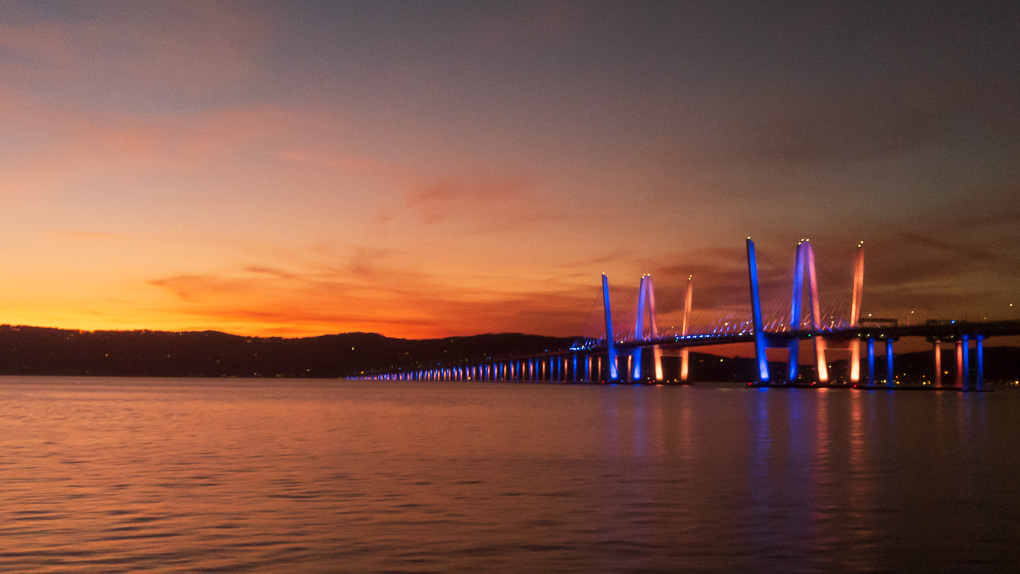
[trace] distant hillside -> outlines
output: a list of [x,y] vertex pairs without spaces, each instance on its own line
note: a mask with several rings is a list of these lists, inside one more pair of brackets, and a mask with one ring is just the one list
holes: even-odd
[[353,333],[291,339],[235,336],[218,332],[104,331],[92,332],[21,326],[1,325],[0,330],[0,375],[59,375],[189,377],[302,377],[331,378],[353,376],[372,371],[422,367],[461,361],[477,362],[517,355],[567,349],[574,339],[517,334],[495,334],[422,340],[407,340],[366,333]]

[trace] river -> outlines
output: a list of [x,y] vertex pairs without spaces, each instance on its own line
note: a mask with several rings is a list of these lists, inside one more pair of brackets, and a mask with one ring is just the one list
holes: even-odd
[[947,571],[995,571],[1020,563],[1020,392],[975,393],[825,389],[754,389],[722,386],[669,387],[480,383],[395,383],[291,380],[2,377],[0,386],[0,572],[98,571],[405,572]]

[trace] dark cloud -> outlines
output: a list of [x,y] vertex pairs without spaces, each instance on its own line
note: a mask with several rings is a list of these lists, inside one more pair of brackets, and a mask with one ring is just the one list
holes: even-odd
[[957,244],[948,240],[918,233],[904,232],[898,234],[898,245],[908,251],[915,251],[919,248],[929,247],[945,253],[954,259],[959,258],[966,260],[994,261],[1000,258],[997,254]]

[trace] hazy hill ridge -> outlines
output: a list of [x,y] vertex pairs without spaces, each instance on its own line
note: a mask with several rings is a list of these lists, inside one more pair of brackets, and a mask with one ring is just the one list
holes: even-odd
[[517,334],[492,334],[419,340],[398,339],[370,333],[349,333],[300,338],[256,337],[237,336],[213,331],[191,332],[139,331],[82,331],[22,326],[2,325],[0,329],[0,375],[67,375],[191,377],[308,377],[331,378],[359,375],[363,372],[480,361],[568,348],[573,339]]

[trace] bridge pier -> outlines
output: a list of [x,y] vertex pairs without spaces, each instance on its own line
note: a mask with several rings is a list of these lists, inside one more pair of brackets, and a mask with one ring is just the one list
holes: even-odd
[[970,386],[969,351],[969,335],[963,334],[960,340],[960,344],[962,347],[962,352],[959,358],[958,371],[962,372],[962,388],[965,390],[969,390]]
[[934,360],[935,374],[934,385],[937,387],[942,387],[942,378],[941,355],[941,350],[939,341],[934,341]]
[[791,383],[795,383],[799,376],[799,351],[800,339],[792,339],[788,346],[788,375],[787,380]]
[[870,337],[867,341],[868,374],[867,379],[867,387],[873,387],[875,383],[875,362],[874,339]]
[[965,390],[967,388],[968,378],[965,367],[967,360],[966,362],[967,349],[964,341],[962,338],[955,342],[956,365],[955,382],[955,387]]
[[893,341],[890,339],[886,339],[886,359],[887,363],[886,378],[886,383],[888,387],[892,387],[895,385],[894,364]]
[[984,391],[984,370],[983,347],[983,335],[979,334],[975,336],[975,349],[976,375],[975,386],[977,391]]

